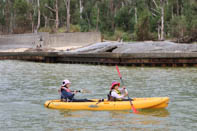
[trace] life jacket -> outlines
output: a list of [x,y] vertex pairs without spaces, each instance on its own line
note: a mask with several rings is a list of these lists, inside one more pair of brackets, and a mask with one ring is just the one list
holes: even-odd
[[66,92],[71,92],[71,90],[66,87],[64,88],[66,89],[62,89],[61,87],[61,91],[64,90],[66,90]]
[[[72,101],[74,94],[71,93],[71,90],[65,87],[64,90],[62,87],[61,90],[61,101],[68,102],[68,101]],[[66,94],[66,92],[67,92],[67,93]]]
[[67,92],[71,92],[71,90],[67,88],[66,89]]
[[[112,96],[111,95],[112,91],[110,91],[108,95],[108,100],[111,101],[119,101],[123,99],[116,98]],[[118,90],[112,90],[114,91],[119,95],[121,95],[121,92]]]
[[113,90],[119,95],[121,95],[121,92],[118,90]]

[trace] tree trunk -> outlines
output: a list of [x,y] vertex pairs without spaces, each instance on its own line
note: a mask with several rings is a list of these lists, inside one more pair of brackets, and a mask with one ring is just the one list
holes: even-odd
[[172,5],[172,11],[171,9],[172,13],[172,18],[174,18],[173,7]]
[[66,5],[67,11],[67,19],[66,28],[67,26],[66,32],[70,32],[70,0],[64,0]]
[[135,22],[137,25],[137,7],[135,7]]
[[56,18],[55,23],[56,21],[55,31],[57,32],[59,25],[59,20],[58,7],[58,0],[56,0],[55,10],[56,14]]
[[180,13],[179,12],[179,0],[177,0],[177,17]]
[[153,2],[156,7],[157,9],[158,7],[158,6],[155,0],[153,0]]
[[38,12],[38,17],[37,26],[35,32],[37,33],[40,27],[40,0],[37,0]]
[[160,28],[160,24],[158,24],[158,29],[157,27],[158,33],[158,40],[161,40],[161,34],[160,36],[161,32],[160,34],[161,29]]
[[161,0],[161,40],[164,40],[164,0]]
[[33,16],[31,12],[30,14],[31,26],[31,30],[32,34],[33,32],[37,33],[35,29],[34,31],[34,25]]
[[44,15],[45,23],[44,27],[46,27],[44,28],[48,27],[48,22],[49,24],[48,19],[48,17]]
[[9,22],[10,24],[10,0],[7,0],[6,3],[5,16],[6,25],[5,23],[6,29],[6,33],[10,33],[10,27],[9,29],[10,25]]
[[90,17],[89,19],[87,12],[86,15],[88,23],[88,30],[90,30],[90,25],[91,27],[90,21]]
[[13,33],[13,18],[14,20],[13,12],[9,12],[11,13],[10,20],[10,33]]
[[96,28],[97,33],[98,31],[98,27],[99,21],[100,11],[98,7],[97,8],[97,15]]
[[80,19],[82,19],[83,6],[82,1],[83,0],[78,1],[80,2]]
[[115,30],[115,26],[114,17],[114,5],[113,0],[111,0],[110,3],[111,16],[112,20],[111,25],[113,32]]

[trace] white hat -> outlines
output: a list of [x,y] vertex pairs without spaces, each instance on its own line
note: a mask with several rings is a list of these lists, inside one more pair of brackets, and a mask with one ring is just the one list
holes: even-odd
[[63,86],[64,86],[71,83],[70,81],[66,79],[67,80],[63,80],[62,85]]

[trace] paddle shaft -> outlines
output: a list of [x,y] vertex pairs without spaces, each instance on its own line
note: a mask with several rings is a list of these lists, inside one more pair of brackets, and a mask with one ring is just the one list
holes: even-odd
[[[124,81],[123,83],[122,75],[120,73],[118,66],[116,64],[116,68],[121,81],[121,82],[124,87]],[[132,109],[134,113],[137,113],[137,111],[133,105],[133,104],[130,97],[129,98],[129,94],[128,97],[128,98],[130,102],[131,106]],[[128,91],[126,92],[128,93]]]
[[[76,90],[77,93],[78,92],[83,92],[80,90]],[[75,92],[76,91],[71,91],[71,92]]]

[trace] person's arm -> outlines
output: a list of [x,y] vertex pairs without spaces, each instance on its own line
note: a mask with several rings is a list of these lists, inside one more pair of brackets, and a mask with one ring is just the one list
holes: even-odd
[[61,93],[61,89],[65,89],[63,90],[67,91],[65,87],[61,86],[58,90],[59,93]]
[[67,96],[70,100],[73,99],[74,95],[76,94],[68,92],[67,91]]
[[67,91],[66,88],[66,87],[61,86],[61,89],[63,89]]
[[112,91],[111,94],[111,96],[116,98],[120,99],[124,98],[124,95],[118,95],[116,92]]
[[120,90],[123,95],[124,93],[124,96],[127,96],[128,94],[128,92],[125,86],[123,86],[121,90]]

